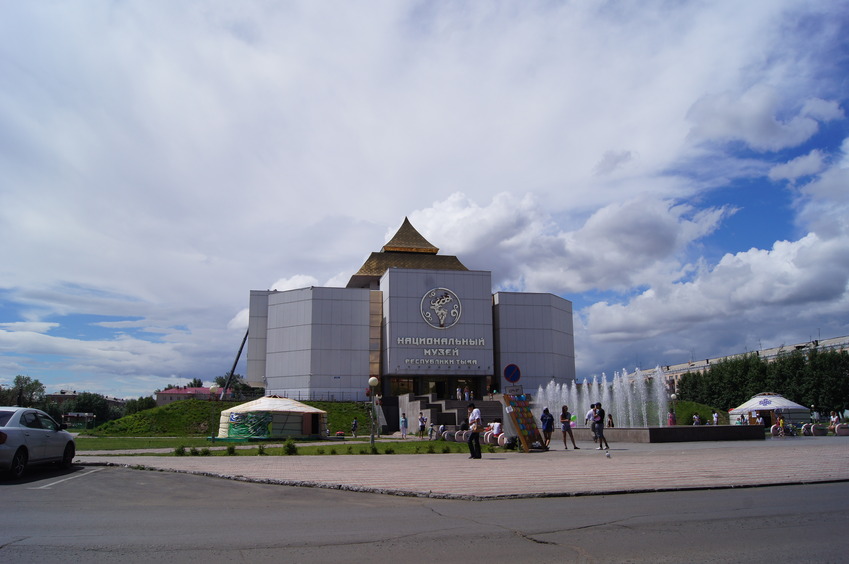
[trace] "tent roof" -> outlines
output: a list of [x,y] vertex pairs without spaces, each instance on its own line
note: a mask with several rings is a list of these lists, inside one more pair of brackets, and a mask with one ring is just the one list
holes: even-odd
[[765,411],[778,409],[785,410],[801,410],[808,411],[809,408],[791,401],[778,394],[767,392],[756,395],[743,404],[732,410],[728,413],[734,414],[760,410]]
[[226,410],[222,411],[222,414],[228,414],[232,412],[240,413],[256,411],[288,412],[311,413],[327,413],[319,409],[288,398],[284,398],[276,396],[267,396],[242,404],[238,405]]

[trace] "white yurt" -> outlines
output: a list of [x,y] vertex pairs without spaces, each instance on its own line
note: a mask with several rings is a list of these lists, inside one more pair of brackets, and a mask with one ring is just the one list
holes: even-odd
[[273,396],[267,396],[231,408],[221,412],[218,438],[237,438],[246,439],[269,438],[306,437],[324,438],[326,434],[327,412],[288,398]]
[[783,415],[786,423],[791,423],[795,425],[799,425],[810,422],[811,409],[785,398],[779,394],[768,392],[764,392],[756,395],[743,404],[729,411],[730,420],[732,424],[738,419],[741,414],[747,418],[749,424],[755,424],[758,415],[762,416],[767,428],[776,422],[778,413]]

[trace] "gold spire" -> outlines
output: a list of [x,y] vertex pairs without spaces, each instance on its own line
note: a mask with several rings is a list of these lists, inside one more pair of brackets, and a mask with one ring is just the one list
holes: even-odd
[[412,225],[406,216],[401,227],[387,244],[383,248],[383,252],[413,252],[420,253],[437,254],[439,249],[428,242]]

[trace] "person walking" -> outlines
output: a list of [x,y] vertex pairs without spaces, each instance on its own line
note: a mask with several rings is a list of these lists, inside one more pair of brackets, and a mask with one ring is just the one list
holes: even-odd
[[549,411],[549,407],[545,407],[540,418],[543,437],[543,446],[549,450],[551,437],[553,430],[554,417]]
[[600,402],[596,404],[594,420],[597,422],[595,427],[598,444],[597,450],[603,450],[602,445],[604,443],[604,449],[609,450],[609,446],[604,435],[605,410],[602,408],[602,404]]
[[407,435],[408,425],[408,421],[406,415],[406,413],[402,413],[402,418],[401,416],[400,424],[401,438],[406,440]]
[[427,422],[427,417],[424,416],[422,412],[420,412],[418,420],[419,426],[419,439],[423,439],[425,435],[425,431]]
[[575,450],[580,448],[576,445],[571,426],[571,414],[568,410],[568,406],[564,405],[562,408],[560,418],[561,428],[565,450],[568,450],[567,435],[569,436]]
[[585,419],[585,425],[589,426],[591,430],[594,443],[597,442],[597,436],[595,430],[595,424],[594,420],[595,412],[595,404],[591,404],[590,408],[586,414]]
[[470,452],[470,459],[481,459],[480,433],[483,428],[483,423],[480,410],[476,408],[474,403],[468,403],[468,420],[470,433],[468,441],[467,440]]
[[351,428],[352,436],[353,438],[357,438],[357,433],[359,425],[357,417],[354,417],[354,418],[351,424]]
[[675,413],[673,409],[670,409],[668,413],[668,426],[676,426],[677,424],[677,418]]

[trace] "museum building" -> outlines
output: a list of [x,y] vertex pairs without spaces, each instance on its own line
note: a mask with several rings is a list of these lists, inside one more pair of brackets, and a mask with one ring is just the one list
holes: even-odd
[[530,391],[554,381],[561,384],[575,379],[574,339],[571,301],[546,293],[492,292],[491,271],[468,270],[456,256],[442,255],[406,220],[380,252],[373,252],[344,288],[312,287],[285,291],[251,290],[247,350],[247,379],[250,385],[266,387],[266,394],[305,400],[364,400],[367,396],[369,377],[379,378],[378,394],[385,399],[410,394],[456,399],[456,391],[468,389],[474,398],[518,384]]

